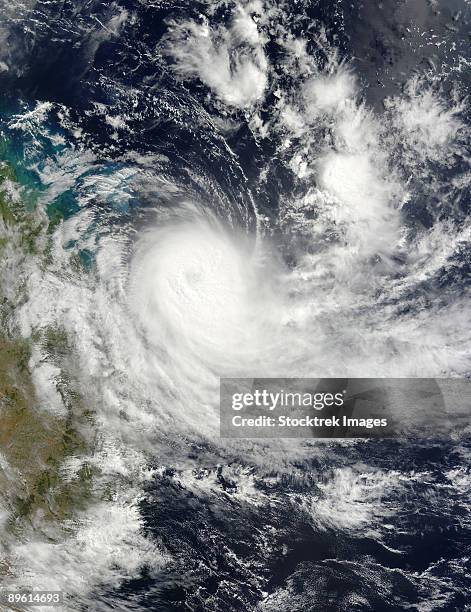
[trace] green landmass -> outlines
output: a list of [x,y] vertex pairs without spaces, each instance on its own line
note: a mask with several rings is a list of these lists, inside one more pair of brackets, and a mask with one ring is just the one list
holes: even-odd
[[[6,288],[2,286],[0,276],[0,453],[6,461],[5,468],[0,467],[0,496],[10,512],[8,528],[15,531],[39,516],[44,520],[69,518],[89,501],[92,494],[92,480],[95,470],[84,460],[88,453],[88,437],[83,433],[90,427],[93,417],[79,393],[75,390],[73,377],[69,371],[71,350],[66,332],[62,329],[50,327],[36,330],[32,338],[22,338],[15,332],[12,317],[16,304],[6,297]],[[12,198],[8,186],[19,185],[14,169],[4,161],[0,163],[0,255],[8,266],[6,252],[7,246],[20,251],[21,261],[33,256],[43,258],[47,265],[47,239],[39,240],[52,230],[46,222],[42,221],[17,198]],[[36,394],[29,365],[33,344],[40,346],[43,356],[60,370],[56,386],[66,409],[66,416],[56,416],[42,406]],[[82,466],[73,477],[63,478],[60,469],[65,459],[76,456],[83,459]],[[56,225],[59,221],[56,217],[51,224]],[[18,302],[26,297],[19,295]]]

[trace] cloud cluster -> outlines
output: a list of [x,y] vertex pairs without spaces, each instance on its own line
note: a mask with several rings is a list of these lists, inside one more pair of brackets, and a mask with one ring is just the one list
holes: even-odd
[[221,25],[212,25],[206,17],[201,24],[191,21],[172,22],[165,44],[165,51],[173,59],[175,72],[183,78],[197,79],[212,91],[218,99],[233,108],[244,109],[252,106],[263,99],[268,82],[268,62],[264,50],[264,38],[258,28],[253,16],[260,9],[259,3],[237,4],[228,27]]

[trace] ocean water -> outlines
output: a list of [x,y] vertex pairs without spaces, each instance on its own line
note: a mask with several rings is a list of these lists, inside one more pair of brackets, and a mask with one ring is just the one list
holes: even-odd
[[[32,412],[45,429],[66,431],[53,458],[33,454],[41,479],[20,487],[28,468],[5,451],[1,456],[2,577],[7,588],[57,589],[66,592],[65,610],[317,611],[354,610],[466,610],[470,605],[470,430],[457,427],[447,439],[354,441],[224,440],[219,437],[219,378],[224,376],[361,377],[470,377],[470,340],[469,1],[404,3],[167,1],[61,2],[0,2],[1,158],[16,176],[0,186],[21,222],[1,224],[5,247],[0,275],[4,335],[27,342]],[[28,511],[18,512],[18,500],[29,499]]]

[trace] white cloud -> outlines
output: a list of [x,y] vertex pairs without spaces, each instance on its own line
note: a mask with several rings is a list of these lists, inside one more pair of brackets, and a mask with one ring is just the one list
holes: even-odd
[[408,82],[403,95],[386,100],[386,105],[391,113],[393,125],[400,133],[397,137],[405,148],[406,159],[413,163],[430,161],[448,164],[453,153],[457,151],[459,138],[467,129],[460,115],[464,109],[464,103],[460,101],[446,101],[442,95],[418,78],[414,77]]
[[307,80],[302,89],[302,93],[304,100],[307,115],[316,115],[320,112],[334,112],[340,108],[347,100],[354,97],[356,93],[356,80],[353,73],[343,68],[339,68],[336,73],[332,74],[315,76]]
[[263,49],[264,40],[249,10],[251,6],[243,8],[240,4],[236,9],[229,27],[211,26],[208,21],[199,24],[192,21],[173,23],[166,41],[166,52],[174,60],[174,71],[183,78],[198,79],[210,89],[221,101],[230,106],[243,109],[251,106],[263,99],[268,82],[268,62]]

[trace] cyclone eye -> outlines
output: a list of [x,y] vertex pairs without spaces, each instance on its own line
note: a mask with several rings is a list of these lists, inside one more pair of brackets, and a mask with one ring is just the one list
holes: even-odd
[[164,346],[177,358],[186,359],[190,353],[211,367],[236,367],[244,361],[243,355],[251,353],[258,334],[256,330],[259,321],[256,314],[257,290],[256,274],[252,253],[246,242],[217,222],[207,222],[199,220],[196,224],[178,223],[157,228],[145,234],[137,245],[131,268],[129,298],[136,322],[148,341],[158,346]]

